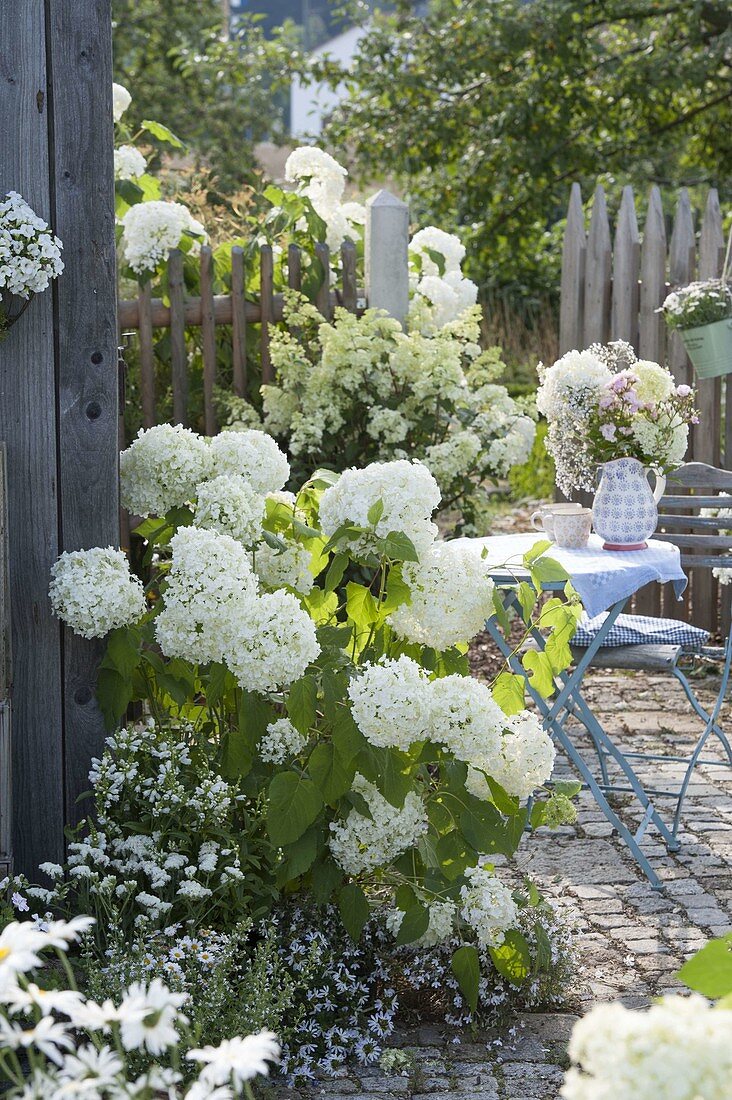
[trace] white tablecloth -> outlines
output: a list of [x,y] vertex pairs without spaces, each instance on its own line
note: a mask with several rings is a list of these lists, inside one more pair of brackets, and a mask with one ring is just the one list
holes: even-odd
[[[618,601],[627,598],[648,583],[655,581],[662,583],[671,582],[679,599],[688,583],[681,566],[679,549],[672,544],[650,539],[646,550],[626,551],[606,551],[602,549],[602,538],[592,533],[588,546],[579,550],[565,549],[553,545],[546,553],[557,560],[566,570],[590,619],[609,608]],[[512,572],[521,564],[523,554],[544,537],[538,532],[522,534],[489,536],[485,538],[464,538],[455,541],[473,546],[479,551],[487,546],[489,563],[498,568],[505,563],[510,564]]]

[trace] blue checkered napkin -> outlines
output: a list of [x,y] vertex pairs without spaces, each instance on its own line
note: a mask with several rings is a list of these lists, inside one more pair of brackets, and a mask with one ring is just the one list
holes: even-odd
[[[709,632],[680,620],[621,614],[613,625],[602,643],[603,647],[613,647],[648,644],[665,644],[680,645],[697,650],[709,640]],[[590,619],[584,613],[571,642],[572,646],[585,647],[590,645],[607,616],[606,611]]]

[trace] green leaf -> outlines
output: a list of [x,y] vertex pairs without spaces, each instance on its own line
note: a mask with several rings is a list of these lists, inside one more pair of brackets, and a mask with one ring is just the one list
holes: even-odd
[[530,678],[531,685],[542,697],[546,698],[552,695],[555,689],[553,666],[548,656],[542,651],[529,650],[522,656],[522,664],[525,669],[532,674]]
[[97,701],[105,721],[106,728],[112,730],[118,723],[124,714],[133,697],[132,686],[129,680],[114,669],[104,667],[100,667],[97,674],[96,693]]
[[540,584],[547,583],[565,582],[568,578],[567,571],[554,559],[548,556],[543,556],[534,562],[531,568],[531,572],[532,580]]
[[501,589],[495,586],[492,595],[492,600],[495,616],[502,630],[507,634],[510,630],[510,621],[506,607],[503,601]]
[[490,955],[499,973],[515,984],[521,984],[529,975],[531,971],[531,955],[528,943],[523,935],[512,928],[506,932],[504,942],[498,947],[490,949]]
[[378,609],[376,601],[367,587],[350,581],[346,586],[346,608],[348,616],[356,625],[360,629],[368,628],[375,622],[378,616]]
[[105,666],[111,666],[124,678],[129,678],[134,670],[140,664],[141,658],[139,633],[128,628],[119,628],[114,630],[109,634],[105,656]]
[[547,539],[537,541],[523,556],[523,563],[527,568],[530,566],[553,545],[551,541]]
[[459,983],[462,992],[472,1012],[476,1012],[478,1001],[480,978],[480,962],[477,950],[473,945],[463,945],[454,952],[451,961],[451,968]]
[[429,925],[429,910],[416,899],[412,893],[414,901],[405,912],[395,941],[397,946],[415,942],[426,932]]
[[492,688],[492,694],[495,701],[508,717],[520,713],[525,707],[525,679],[522,675],[504,670],[498,676]]
[[334,556],[326,573],[324,586],[326,593],[330,593],[336,590],[342,579],[350,559],[347,554],[339,553]]
[[383,515],[384,511],[384,505],[383,500],[380,498],[372,504],[367,513],[367,518],[370,525],[375,527]]
[[117,180],[115,183],[115,193],[129,206],[133,206],[137,204],[144,198],[143,189],[130,179],[126,180]]
[[546,931],[541,922],[537,920],[534,926],[534,935],[536,947],[536,956],[534,962],[534,970],[538,973],[550,974],[552,970],[553,966],[552,944]]
[[711,999],[715,999],[732,994],[732,934],[722,939],[714,939],[689,959],[678,972],[677,976],[687,987]]
[[414,545],[407,535],[402,532],[393,531],[388,533],[382,541],[384,554],[392,560],[414,562],[418,562],[419,558],[416,549]]
[[536,602],[536,592],[532,585],[529,584],[525,581],[521,581],[518,585],[516,591],[516,595],[522,611],[522,617],[527,626],[530,622]]
[[269,788],[269,803],[267,813],[267,828],[272,843],[277,846],[290,844],[297,840],[316,819],[323,805],[321,796],[313,781],[292,771],[286,771],[276,775],[271,782]]
[[319,842],[322,837],[321,830],[315,825],[309,829],[296,841],[282,849],[285,860],[284,870],[286,874],[285,882],[290,881],[305,873],[315,861],[319,847]]
[[338,901],[339,911],[345,927],[354,942],[358,942],[364,927],[369,918],[370,911],[368,901],[361,887],[354,883],[349,883],[340,890]]
[[513,855],[521,839],[524,814],[518,814],[506,822],[496,808],[490,803],[470,797],[468,807],[460,814],[460,826],[462,834],[477,853],[484,854],[499,853],[509,856]]
[[438,838],[436,847],[437,855],[440,860],[442,873],[448,880],[453,881],[463,874],[466,867],[474,862],[474,855],[458,831],[454,830]]
[[291,685],[286,706],[289,718],[294,726],[301,734],[306,735],[316,720],[317,684],[314,676],[308,675]]
[[311,884],[313,896],[317,905],[324,905],[329,901],[334,891],[343,879],[342,871],[331,859],[314,864],[311,875]]
[[411,601],[411,590],[408,585],[403,579],[399,571],[396,567],[392,567],[389,571],[385,593],[385,598],[381,605],[380,611],[382,616],[384,616],[403,604],[409,604]]
[[215,707],[222,699],[226,690],[229,679],[231,675],[225,665],[218,663],[213,663],[209,666],[205,690],[206,702],[209,707]]
[[318,787],[325,803],[334,803],[351,788],[356,769],[351,763],[344,760],[333,743],[326,743],[317,744],[310,756],[308,764],[308,771]]
[[145,130],[158,140],[179,149],[185,148],[182,140],[175,135],[168,127],[158,122],[151,120],[143,120],[140,127]]
[[576,797],[582,789],[582,781],[568,780],[563,781],[556,781],[553,785],[553,789],[555,793],[570,799]]

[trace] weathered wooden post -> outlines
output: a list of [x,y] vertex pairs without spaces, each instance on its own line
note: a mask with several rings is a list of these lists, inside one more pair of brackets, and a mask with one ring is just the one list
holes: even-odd
[[381,190],[366,203],[365,272],[368,307],[386,310],[405,327],[409,308],[409,275],[408,268],[409,212],[408,206],[386,190]]
[[0,160],[0,195],[16,189],[63,240],[66,270],[50,291],[38,296],[0,345],[0,440],[7,444],[8,474],[9,553],[13,650],[13,765],[15,866],[29,873],[43,860],[61,859],[64,823],[78,819],[77,796],[88,786],[89,759],[102,745],[103,728],[92,690],[100,646],[76,638],[51,616],[48,595],[49,570],[60,550],[118,543],[116,314],[111,91],[111,0],[19,0],[0,6],[0,129],[3,148]]

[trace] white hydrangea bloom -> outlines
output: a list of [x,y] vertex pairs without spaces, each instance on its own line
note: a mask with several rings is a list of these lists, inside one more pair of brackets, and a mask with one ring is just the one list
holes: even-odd
[[68,624],[74,632],[86,638],[102,638],[111,630],[137,622],[147,609],[144,590],[140,581],[130,573],[126,555],[120,550],[98,547],[88,550],[64,552],[52,567],[49,594],[54,614]]
[[486,453],[489,466],[498,476],[506,476],[512,467],[525,463],[530,456],[536,433],[536,426],[533,420],[527,416],[518,416],[513,421],[508,429],[501,435],[490,443]]
[[488,686],[475,679],[455,674],[431,682],[432,704],[432,729],[431,740],[442,745],[456,757],[469,764],[476,764],[491,774],[500,757],[503,731],[508,719],[495,701]]
[[271,588],[290,587],[304,596],[312,590],[314,578],[310,569],[312,554],[307,548],[291,541],[284,550],[279,550],[264,543],[257,547],[253,562],[253,566],[262,583]]
[[164,515],[170,508],[184,504],[194,499],[198,485],[210,475],[210,452],[206,440],[180,425],[161,424],[138,432],[137,439],[120,455],[120,471],[122,504],[131,512],[144,517],[151,514]]
[[132,98],[127,88],[118,83],[112,83],[113,101],[113,118],[114,122],[119,122],[131,103]]
[[645,360],[638,360],[628,371],[618,372],[622,374],[630,374],[635,376],[636,380],[634,387],[640,401],[646,403],[650,402],[657,403],[665,400],[675,392],[676,384],[671,372],[656,362]]
[[693,993],[687,996],[666,996],[643,1011],[629,1009],[619,1003],[598,1005],[575,1024],[569,1046],[570,1059],[579,1067],[568,1070],[561,1093],[563,1100],[645,1100],[652,1097],[669,1100],[728,1100],[732,1078],[732,1010],[711,1006],[705,998]]
[[122,145],[114,149],[114,174],[116,180],[132,180],[138,178],[146,172],[147,165],[144,156],[134,145]]
[[227,474],[222,474],[198,486],[196,493],[197,498],[194,510],[194,523],[199,527],[214,530],[221,534],[226,534],[247,546],[251,546],[261,538],[265,507],[264,497],[254,491],[243,477]]
[[[429,914],[429,922],[427,930],[415,941],[408,946],[415,948],[427,948],[436,946],[450,937],[453,933],[457,906],[453,901],[433,901],[427,906]],[[404,917],[404,912],[399,909],[392,909],[387,916],[386,921],[387,928],[395,938],[398,934]]]
[[422,553],[419,562],[406,562],[402,574],[411,591],[411,603],[401,605],[391,615],[389,621],[397,634],[409,641],[441,650],[471,640],[484,626],[486,621],[493,613],[493,583],[490,577],[490,566],[473,547],[449,542],[437,542]]
[[302,677],[309,665],[316,660],[320,652],[315,624],[294,595],[282,590],[264,594],[247,606],[246,613],[226,623],[222,632],[223,660],[244,689],[263,693],[285,688]]
[[414,291],[415,295],[429,303],[429,311],[418,314],[421,329],[426,332],[433,328],[438,330],[455,321],[466,310],[476,304],[478,288],[475,283],[456,272],[452,272],[442,277],[438,275],[426,275],[418,281]]
[[379,663],[365,665],[360,675],[349,682],[348,691],[355,723],[369,742],[377,747],[394,747],[407,751],[413,742],[428,738],[431,725],[431,704],[430,683],[426,672],[412,659],[404,655],[394,660],[382,659]]
[[415,844],[428,830],[428,818],[422,801],[415,791],[408,792],[403,807],[397,809],[381,795],[377,788],[358,773],[351,788],[364,797],[372,815],[369,819],[353,808],[344,822],[331,822],[329,844],[333,857],[347,874],[355,875],[384,866]]
[[689,424],[678,424],[671,428],[665,423],[655,423],[641,416],[636,416],[632,423],[632,433],[649,461],[669,469],[675,469],[683,463],[688,445]]
[[484,773],[488,772],[509,794],[521,799],[529,798],[535,790],[550,779],[553,769],[556,752],[551,738],[536,715],[527,710],[516,715],[504,717],[504,732],[498,756],[493,755],[483,764],[473,760],[474,767],[469,768],[466,786],[471,793],[482,799],[488,799],[490,792]]
[[473,930],[479,943],[485,947],[497,947],[505,940],[505,932],[517,926],[518,910],[510,890],[488,870],[481,867],[476,866],[465,870],[465,876],[469,882],[460,889],[461,905],[460,915]]
[[282,489],[288,479],[290,470],[286,457],[271,437],[262,431],[252,429],[243,431],[223,431],[210,440],[210,450],[213,474],[239,475],[247,480],[254,491],[262,495]]
[[[440,492],[437,483],[426,466],[421,463],[402,460],[384,463],[373,463],[361,470],[353,468],[344,471],[335,485],[325,490],[320,503],[320,521],[323,532],[329,537],[346,522],[369,528],[368,511],[380,500],[383,505],[383,512],[375,527],[375,535],[382,538],[392,532],[402,532],[410,538],[419,556],[433,543],[438,529],[430,520],[440,501]],[[352,543],[354,553],[370,553],[373,549],[373,538],[369,533],[354,539]]]
[[[439,276],[452,273],[461,274],[461,265],[466,253],[466,249],[458,237],[434,226],[428,226],[418,231],[412,238],[409,245],[409,251],[413,256],[418,256],[421,262],[421,275],[426,276]],[[439,266],[429,254],[431,252],[437,253],[443,258],[444,266],[442,272]]]
[[398,443],[405,440],[410,430],[410,422],[401,411],[384,407],[374,406],[369,413],[366,431],[369,436],[384,443]]
[[65,269],[61,257],[62,243],[51,231],[47,223],[36,214],[19,193],[12,191],[0,200],[0,290],[27,299],[32,294],[44,291],[52,280],[59,276]]
[[257,599],[257,578],[252,574],[248,553],[242,545],[231,537],[195,527],[183,527],[171,539],[172,560],[168,585],[164,594],[164,609],[155,620],[156,639],[167,657],[182,657],[195,663],[223,660],[227,634],[237,631],[242,618],[254,617],[252,609]]
[[289,155],[285,167],[285,179],[298,184],[298,192],[309,199],[316,213],[325,221],[327,229],[327,244],[332,251],[337,250],[350,232],[350,219],[356,220],[352,210],[350,217],[346,214],[341,205],[347,171],[330,154],[316,147],[303,146],[296,149]]
[[609,368],[591,351],[570,350],[550,367],[539,366],[540,385],[537,394],[537,408],[547,419],[557,421],[568,417],[585,419],[590,411],[597,407],[603,387],[612,380],[613,375]]
[[287,718],[280,718],[269,724],[259,746],[259,756],[266,762],[277,764],[282,764],[290,757],[297,755],[305,748],[308,742],[308,738],[302,735]]
[[184,236],[193,237],[193,252],[208,238],[203,225],[195,219],[184,205],[176,202],[160,200],[152,200],[134,205],[119,219],[123,229],[120,245],[122,257],[136,275],[144,275],[155,271],[159,264],[166,260],[170,251],[180,246]]
[[468,473],[483,450],[481,438],[475,432],[466,429],[454,432],[443,442],[428,446],[425,452],[424,461],[436,479],[443,493],[451,486],[457,477]]

